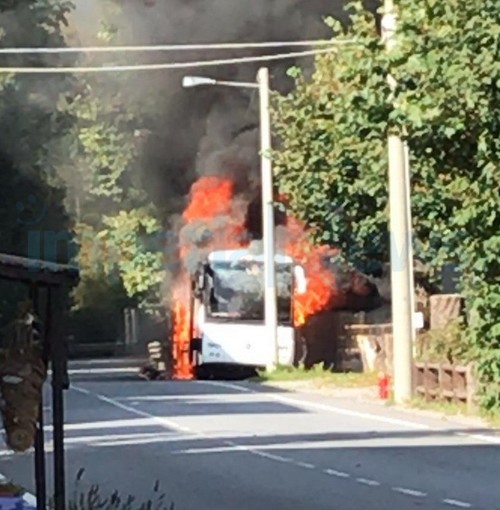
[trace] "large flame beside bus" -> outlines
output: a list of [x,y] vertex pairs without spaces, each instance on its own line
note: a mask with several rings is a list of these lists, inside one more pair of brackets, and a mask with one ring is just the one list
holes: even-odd
[[191,314],[190,305],[190,288],[191,284],[187,261],[188,257],[201,258],[203,253],[207,253],[215,249],[229,249],[244,246],[245,219],[234,193],[234,184],[230,179],[213,176],[202,177],[192,185],[189,202],[182,216],[184,226],[181,230],[179,252],[181,260],[181,273],[175,281],[173,292],[173,325],[174,377],[180,379],[193,379],[193,370],[189,355]]
[[[175,283],[173,295],[173,317],[174,321],[173,334],[175,369],[174,377],[188,379],[194,377],[189,357],[190,329],[190,304],[189,299],[190,283],[189,266],[213,250],[227,250],[245,247],[249,245],[245,230],[245,226],[248,203],[236,196],[234,190],[234,183],[228,178],[212,176],[201,178],[192,185],[189,202],[183,214],[183,226],[181,230],[179,251],[183,269]],[[333,306],[337,294],[334,275],[322,266],[322,258],[331,252],[331,248],[314,246],[308,239],[307,232],[303,224],[291,218],[287,220],[284,252],[304,268],[307,281],[307,291],[302,294],[294,294],[294,326],[299,327],[304,325],[309,317]]]

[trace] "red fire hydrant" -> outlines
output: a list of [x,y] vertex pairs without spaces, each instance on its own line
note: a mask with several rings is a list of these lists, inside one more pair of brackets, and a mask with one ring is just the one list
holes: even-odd
[[390,376],[386,374],[381,373],[378,380],[379,398],[383,400],[387,400],[389,398],[390,388]]

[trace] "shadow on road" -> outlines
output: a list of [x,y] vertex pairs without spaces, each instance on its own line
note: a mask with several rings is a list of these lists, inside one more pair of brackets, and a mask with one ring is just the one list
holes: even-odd
[[[141,498],[149,498],[153,480],[159,480],[169,499],[176,502],[176,509],[202,510],[206,508],[251,510],[287,508],[293,510],[343,510],[364,509],[368,510],[411,509],[438,510],[452,507],[445,500],[454,501],[463,508],[479,510],[494,510],[499,508],[498,475],[500,471],[500,448],[491,445],[467,444],[444,444],[441,437],[457,433],[450,430],[437,435],[426,431],[375,433],[296,434],[292,435],[197,437],[166,432],[139,432],[119,435],[116,430],[95,432],[85,441],[72,430],[67,438],[68,490],[74,489],[74,480],[79,469],[86,468],[88,482],[97,483],[110,493],[115,490]],[[8,467],[7,473],[32,488],[30,477],[31,463],[29,457],[24,457]],[[381,440],[367,444],[360,442],[375,439]],[[432,442],[421,442],[432,437]]]
[[[97,382],[111,380],[136,380],[140,382],[146,381],[140,374],[141,368],[146,360],[138,358],[113,358],[108,360],[93,359],[83,360],[74,360],[69,363],[68,371],[71,378],[77,381],[88,381]],[[209,370],[205,370],[197,376],[200,381],[243,381],[257,377],[258,373],[256,369],[233,366],[235,367],[215,366]],[[163,379],[158,379],[158,381],[152,380],[147,382],[159,382]]]
[[[444,500],[455,501],[467,508],[490,510],[498,508],[498,474],[500,470],[500,446],[483,443],[473,435],[492,434],[489,429],[436,424],[436,428],[412,428],[397,420],[372,421],[338,407],[338,413],[321,408],[314,410],[277,395],[290,392],[260,385],[244,386],[213,382],[146,382],[108,366],[73,367],[72,390],[66,394],[66,454],[68,465],[68,489],[72,489],[74,477],[80,468],[85,468],[89,482],[97,483],[110,492],[115,490],[141,498],[148,497],[152,481],[158,479],[178,509],[256,510],[286,508],[290,510],[385,510],[389,508],[439,510],[449,507]],[[22,457],[0,457],[0,471],[32,489],[32,454]],[[46,438],[49,457],[52,432],[48,412]],[[406,490],[406,494],[396,492],[398,488]]]

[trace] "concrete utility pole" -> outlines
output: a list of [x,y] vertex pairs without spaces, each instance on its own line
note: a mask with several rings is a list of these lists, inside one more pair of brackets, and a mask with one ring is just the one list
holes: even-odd
[[407,142],[404,143],[405,155],[405,165],[406,187],[408,233],[409,237],[408,252],[409,275],[410,283],[410,296],[411,300],[410,303],[412,314],[412,342],[413,356],[415,356],[416,350],[416,340],[417,328],[414,319],[416,312],[415,280],[414,277],[414,262],[413,239],[412,213],[411,206],[411,171],[409,147]]
[[[391,266],[392,312],[393,334],[394,396],[396,402],[402,403],[410,399],[412,395],[413,337],[413,298],[412,293],[413,285],[411,279],[413,272],[410,268],[411,225],[410,200],[408,194],[409,180],[404,143],[398,133],[388,133],[390,224]],[[382,22],[382,35],[388,52],[392,50],[396,43],[394,36],[396,25],[396,19],[393,0],[384,0],[384,14]],[[389,76],[389,83],[392,89],[396,85],[393,78]]]
[[273,181],[272,163],[270,158],[271,140],[270,98],[269,75],[269,69],[261,68],[258,73],[257,80],[259,85],[260,107],[261,164],[262,193],[263,239],[264,265],[265,276],[264,280],[265,288],[265,315],[266,335],[269,339],[269,344],[273,349],[271,358],[272,363],[267,369],[274,369],[279,363],[279,347],[277,333],[278,322],[275,265],[275,239]]

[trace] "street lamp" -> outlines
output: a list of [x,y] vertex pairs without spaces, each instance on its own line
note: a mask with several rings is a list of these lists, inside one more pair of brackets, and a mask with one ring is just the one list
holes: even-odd
[[184,88],[188,88],[205,85],[213,85],[217,84],[217,81],[213,79],[201,77],[191,76],[185,76],[182,81],[182,85]]
[[223,81],[205,77],[195,76],[184,76],[182,83],[183,88],[190,88],[200,86],[223,86],[241,88],[251,88],[259,90],[260,104],[260,139],[261,161],[262,201],[263,231],[264,277],[265,328],[273,350],[268,370],[276,367],[279,363],[279,347],[277,334],[278,322],[275,265],[274,201],[273,196],[273,186],[272,163],[270,158],[271,144],[270,93],[269,78],[269,69],[262,68],[258,72],[256,82]]

